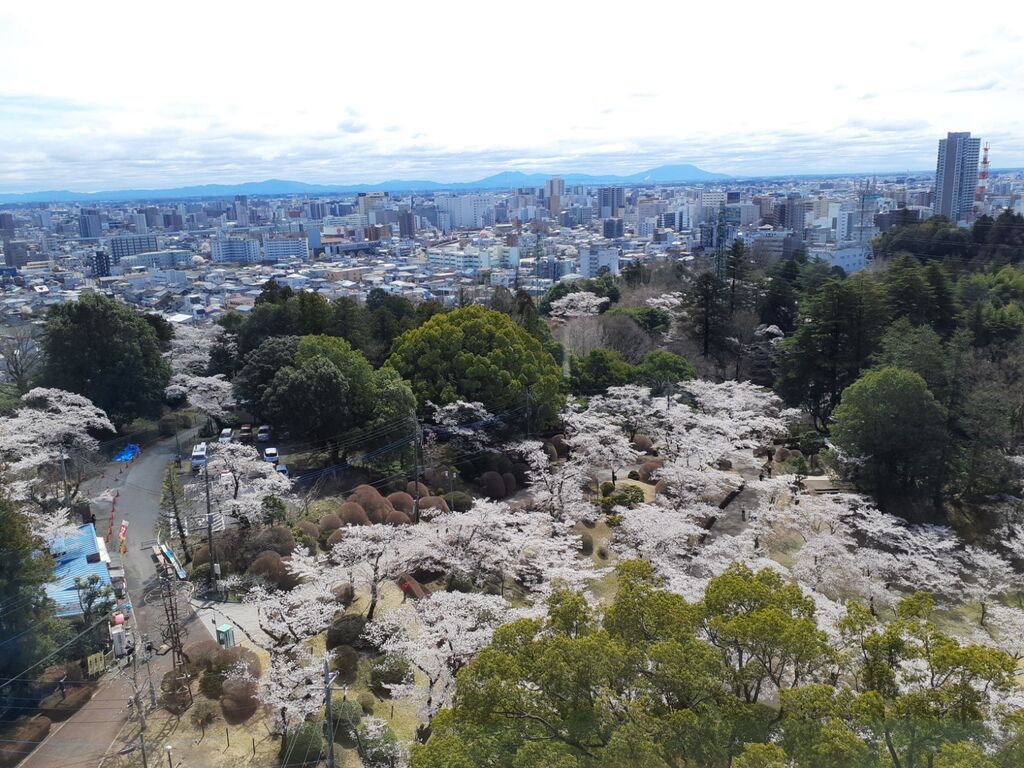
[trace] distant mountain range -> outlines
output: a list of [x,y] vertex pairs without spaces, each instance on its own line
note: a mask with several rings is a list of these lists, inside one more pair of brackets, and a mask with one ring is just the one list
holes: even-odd
[[[522,187],[541,187],[553,174],[510,172],[501,172],[476,181],[443,183],[426,180],[392,180],[374,184],[351,184],[345,185],[311,184],[295,181],[274,179],[236,184],[212,184],[163,189],[133,189],[84,193],[64,190],[21,193],[0,193],[0,203],[104,201],[114,202],[125,201],[231,197],[235,195],[262,196],[351,194],[357,192],[378,192],[507,189]],[[689,164],[661,166],[626,176],[574,174],[560,175],[567,184],[604,184],[615,185],[711,182],[730,179],[728,175],[709,172]]]

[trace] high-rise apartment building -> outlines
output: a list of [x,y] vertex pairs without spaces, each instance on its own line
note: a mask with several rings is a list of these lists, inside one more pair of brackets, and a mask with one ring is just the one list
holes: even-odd
[[600,218],[616,218],[621,216],[625,207],[625,195],[623,187],[603,187],[598,189],[598,212]]
[[954,222],[966,222],[972,213],[973,203],[978,180],[978,167],[980,147],[980,139],[971,137],[970,132],[949,132],[946,139],[939,140],[937,158],[935,192],[933,203],[934,214],[945,216]]
[[157,236],[152,234],[123,235],[110,238],[108,243],[110,256],[113,264],[119,264],[122,258],[148,252],[157,251],[159,247]]
[[273,262],[294,259],[305,260],[309,258],[309,245],[307,237],[284,237],[278,238],[264,237],[263,245],[265,261]]
[[211,241],[211,261],[218,262],[253,263],[260,261],[260,244],[256,240],[236,238],[219,238]]
[[557,176],[545,181],[544,194],[548,207],[549,213],[556,215],[561,211],[561,200],[565,193],[565,184],[564,180]]
[[1,236],[7,239],[13,239],[15,232],[15,224],[13,214],[6,212],[0,213],[0,236]]
[[79,220],[79,230],[81,238],[93,240],[100,238],[102,231],[100,215],[98,209],[87,209],[83,208],[80,213]]

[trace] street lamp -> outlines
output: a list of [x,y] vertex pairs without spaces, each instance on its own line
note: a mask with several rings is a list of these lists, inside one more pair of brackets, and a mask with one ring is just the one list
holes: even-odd
[[167,755],[169,768],[173,768],[172,753],[172,745],[169,744],[165,747]]

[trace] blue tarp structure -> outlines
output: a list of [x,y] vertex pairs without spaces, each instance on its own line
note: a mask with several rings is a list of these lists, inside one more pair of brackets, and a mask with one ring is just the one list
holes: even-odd
[[45,588],[47,594],[55,604],[55,616],[62,618],[81,616],[82,610],[75,582],[76,576],[86,580],[90,575],[97,575],[99,586],[112,586],[107,563],[103,561],[94,525],[90,523],[80,527],[77,533],[55,540],[51,545],[50,549],[55,561],[54,578]]
[[136,457],[140,451],[140,446],[137,444],[129,443],[116,455],[114,456],[113,461],[118,462],[126,462],[130,461]]

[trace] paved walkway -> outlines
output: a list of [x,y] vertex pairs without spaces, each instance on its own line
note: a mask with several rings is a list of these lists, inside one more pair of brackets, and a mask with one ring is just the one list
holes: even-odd
[[[161,644],[160,625],[164,617],[161,602],[144,600],[145,593],[156,586],[157,580],[149,548],[142,549],[142,542],[155,538],[159,511],[160,490],[165,469],[175,452],[175,438],[169,438],[150,445],[120,473],[113,463],[103,477],[87,485],[87,493],[93,498],[105,489],[118,489],[115,530],[122,519],[129,521],[127,552],[122,556],[129,592],[133,602],[135,626],[140,636],[146,633],[157,647]],[[104,756],[121,747],[113,744],[129,716],[127,702],[133,691],[130,675],[125,671],[106,674],[93,698],[67,721],[55,724],[46,740],[21,763],[21,768],[89,768],[100,764]],[[150,663],[153,681],[159,697],[159,685],[164,673],[171,669],[171,656],[153,656]],[[98,533],[105,534],[109,505],[95,510]],[[191,635],[205,631],[197,627],[195,617],[184,617],[186,630]],[[138,678],[144,686],[147,679],[145,665],[140,664]],[[116,542],[111,541],[111,556],[116,560]],[[180,439],[187,440],[187,432]]]

